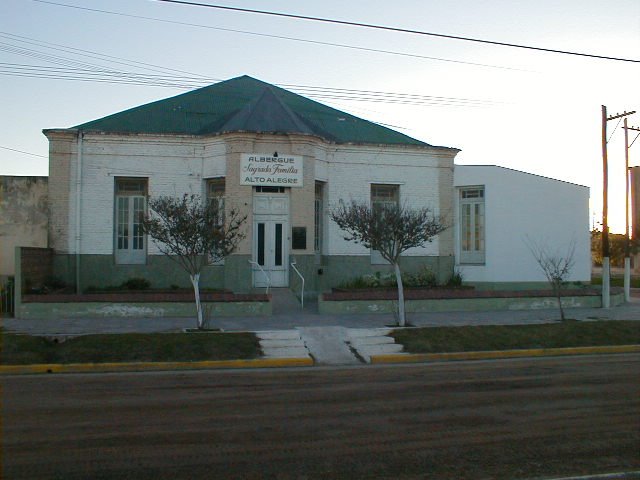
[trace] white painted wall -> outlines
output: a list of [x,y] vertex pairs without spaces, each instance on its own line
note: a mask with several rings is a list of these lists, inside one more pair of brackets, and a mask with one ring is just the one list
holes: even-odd
[[[227,158],[234,147],[222,137],[201,138],[188,136],[156,135],[108,135],[86,132],[82,144],[82,187],[80,210],[80,254],[112,254],[114,246],[114,183],[116,177],[143,177],[148,179],[149,196],[154,197],[162,195],[179,196],[185,193],[204,194],[205,179],[227,175]],[[435,147],[348,145],[331,145],[316,139],[303,138],[300,144],[310,152],[314,161],[306,166],[312,169],[311,178],[327,182],[325,194],[325,212],[337,205],[340,199],[348,202],[352,199],[369,202],[371,183],[399,184],[400,188],[400,201],[412,207],[430,207],[439,215],[443,202],[449,208],[452,187],[449,180],[443,185],[442,169],[453,170],[453,158],[458,150]],[[324,229],[324,255],[370,255],[370,251],[362,246],[344,240],[344,233],[325,216]],[[76,210],[75,184],[77,163],[77,139],[70,137],[69,156],[69,194],[62,201],[68,201],[68,248],[66,252],[75,254]],[[431,244],[405,252],[407,256],[442,255],[443,249],[452,254],[451,240],[440,241],[436,238]],[[292,141],[268,137],[268,146],[256,143],[249,147],[260,151],[283,150],[298,148]],[[152,242],[148,243],[148,255],[160,254]],[[308,207],[312,219],[314,202],[310,199]]]
[[526,244],[527,237],[541,245],[547,245],[551,251],[566,252],[571,240],[575,241],[574,265],[569,281],[590,281],[590,269],[591,263],[589,221],[589,191],[587,187],[496,166],[475,166],[456,165],[454,172],[456,227],[455,238],[456,258],[459,259],[459,187],[470,186],[485,186],[486,242],[485,265],[457,265],[466,282],[519,282],[546,281],[544,276]]
[[[80,250],[82,254],[112,254],[114,243],[114,183],[116,177],[148,177],[149,196],[154,197],[162,195],[180,196],[186,193],[204,195],[204,179],[225,175],[224,142],[210,139],[206,141],[189,137],[123,136],[109,136],[86,134],[83,143],[82,166],[81,237]],[[147,252],[152,255],[160,253],[154,243],[150,240]],[[71,195],[71,223],[75,223],[74,195]],[[72,170],[72,179],[75,179],[75,164]],[[72,181],[72,192],[76,185]]]
[[[450,189],[452,186],[441,186],[439,180],[439,168],[453,168],[453,153],[441,155],[435,150],[384,147],[348,146],[338,148],[326,157],[326,170],[321,170],[322,174],[326,173],[328,178],[326,198],[326,209],[338,207],[340,199],[347,203],[352,200],[369,203],[372,183],[399,185],[401,204],[406,204],[411,207],[430,207],[436,214],[440,214],[440,202],[441,188]],[[344,234],[335,223],[328,221],[326,225],[326,255],[370,255],[370,250],[358,244],[344,240]],[[439,255],[439,242],[437,238],[423,248],[415,248],[406,252],[403,256]]]

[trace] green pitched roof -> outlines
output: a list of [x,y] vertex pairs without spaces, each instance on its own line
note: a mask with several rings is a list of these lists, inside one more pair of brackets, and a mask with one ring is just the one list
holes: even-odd
[[328,141],[339,143],[355,143],[429,146],[427,144],[390,129],[345,113],[275,86],[247,76],[242,76],[179,95],[137,107],[73,127],[84,130],[93,130],[114,133],[141,133],[207,135],[235,132],[282,133],[298,133],[318,136]]

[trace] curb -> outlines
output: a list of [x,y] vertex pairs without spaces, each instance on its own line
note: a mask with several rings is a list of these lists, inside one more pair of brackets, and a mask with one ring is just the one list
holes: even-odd
[[595,354],[611,354],[634,353],[640,352],[640,345],[623,345],[621,346],[601,346],[581,347],[563,348],[529,349],[494,351],[459,352],[443,353],[408,354],[406,353],[397,354],[377,355],[371,355],[371,363],[414,363],[434,361],[482,360],[489,359],[554,356],[584,355]]
[[0,374],[26,374],[61,373],[84,373],[142,371],[178,370],[201,369],[221,369],[226,368],[230,369],[251,368],[274,368],[308,366],[314,366],[313,358],[269,358],[237,360],[200,361],[188,362],[139,362],[117,363],[38,364],[26,365],[6,365],[0,366]]

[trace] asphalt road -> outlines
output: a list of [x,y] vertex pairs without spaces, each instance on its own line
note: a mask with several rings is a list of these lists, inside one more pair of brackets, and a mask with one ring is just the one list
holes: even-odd
[[383,367],[242,371],[204,371],[122,374],[7,376],[0,379],[3,390],[3,479],[191,479],[206,478],[279,479],[385,478],[394,479],[523,479],[640,470],[640,355],[630,355],[532,359]]

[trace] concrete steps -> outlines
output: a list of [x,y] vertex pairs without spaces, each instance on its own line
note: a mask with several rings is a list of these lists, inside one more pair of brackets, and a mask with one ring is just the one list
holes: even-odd
[[388,328],[364,329],[349,328],[333,326],[325,327],[299,327],[294,330],[264,331],[256,332],[265,358],[313,358],[317,364],[336,365],[357,364],[363,360],[367,363],[371,363],[371,356],[389,354],[402,354],[403,346],[395,343],[394,339],[388,335],[392,329]]
[[392,329],[388,328],[380,328],[378,329],[348,329],[348,343],[366,363],[371,363],[371,356],[389,354],[402,354],[403,346],[395,343],[393,337],[388,336]]
[[310,358],[309,351],[301,337],[299,332],[295,330],[283,330],[279,331],[270,331],[256,332],[263,354],[265,358]]

